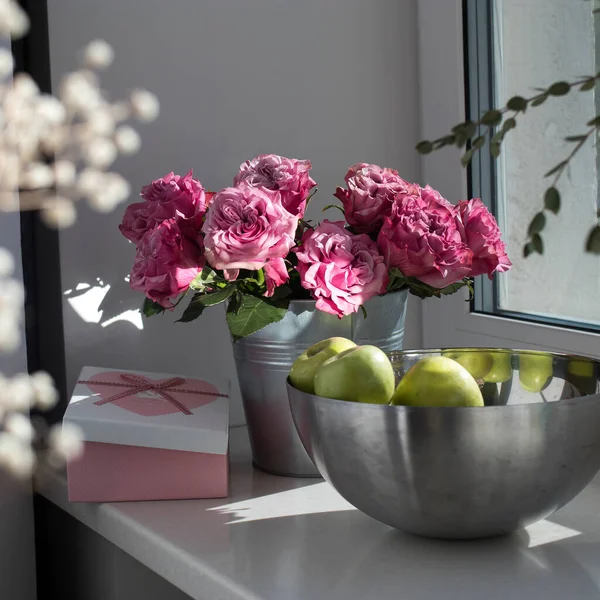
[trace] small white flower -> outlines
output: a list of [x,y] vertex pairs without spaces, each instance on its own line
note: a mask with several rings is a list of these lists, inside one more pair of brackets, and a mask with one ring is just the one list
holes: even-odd
[[12,353],[16,351],[20,345],[21,339],[19,328],[10,315],[2,315],[0,318],[0,352],[7,353]]
[[112,195],[116,204],[123,202],[128,199],[131,193],[131,187],[128,181],[123,178],[122,176],[117,173],[106,173],[104,178],[107,192]]
[[99,170],[87,168],[82,170],[79,175],[77,183],[77,189],[80,194],[87,197],[94,195],[102,191],[104,182],[104,174]]
[[99,39],[91,42],[87,45],[84,51],[84,64],[88,67],[94,69],[105,69],[112,64],[114,57],[114,52],[111,46],[104,40]]
[[66,160],[58,160],[54,165],[54,176],[57,187],[66,187],[71,186],[74,184],[76,177],[76,168],[73,162]]
[[30,378],[35,394],[35,405],[42,410],[48,410],[54,407],[58,400],[58,392],[55,387],[51,376],[42,370],[33,374]]
[[104,138],[96,138],[88,142],[83,149],[86,162],[93,167],[104,168],[108,167],[117,157],[117,148],[113,142]]
[[21,413],[11,413],[6,418],[4,422],[4,429],[22,442],[30,444],[32,442],[35,433],[29,417]]
[[25,444],[15,436],[5,432],[0,434],[0,463],[7,471],[20,478],[24,479],[32,475],[35,465],[35,456],[31,447]]
[[23,174],[21,182],[24,188],[33,189],[40,189],[49,188],[54,182],[54,174],[51,167],[42,163],[32,163]]
[[76,459],[82,455],[84,447],[83,442],[83,435],[80,428],[70,423],[62,423],[51,428],[48,438],[49,448],[55,453],[66,461],[72,460]]
[[0,48],[0,78],[5,78],[12,74],[14,67],[14,62],[12,54],[10,51],[4,48]]
[[155,120],[159,116],[160,105],[157,97],[150,92],[140,89],[132,91],[130,98],[131,105],[134,116],[141,121],[147,121],[147,122]]
[[11,253],[5,248],[0,247],[0,277],[7,277],[11,275],[14,271],[15,265],[13,257]]
[[4,407],[8,411],[27,412],[31,407],[35,398],[35,392],[30,380],[28,374],[22,373],[14,376],[8,382],[8,388],[6,392],[3,396]]
[[30,24],[29,19],[25,11],[20,7],[18,3],[13,0],[9,0],[8,4],[9,8],[8,14],[6,15],[8,28],[10,34],[13,38],[17,39],[23,36],[29,29]]
[[113,116],[116,122],[121,122],[127,119],[131,116],[131,112],[130,105],[126,102],[118,102],[110,105],[110,109]]
[[22,284],[18,281],[14,279],[4,279],[0,288],[0,301],[3,310],[8,309],[18,311],[22,308],[24,301],[24,289]]
[[102,136],[111,135],[115,129],[115,120],[110,110],[106,109],[100,109],[90,114],[86,123],[87,127],[92,134]]
[[141,139],[138,133],[131,127],[127,125],[123,125],[116,130],[115,137],[115,143],[120,152],[126,155],[131,155],[137,153],[141,146]]
[[71,200],[57,196],[45,202],[42,208],[42,217],[47,225],[57,228],[67,228],[74,224],[76,217],[76,211]]
[[54,125],[60,125],[65,121],[67,114],[66,108],[63,105],[57,98],[49,95],[42,95],[36,103],[36,113],[47,123]]
[[13,93],[22,100],[33,98],[39,94],[39,88],[35,82],[28,74],[21,72],[14,76],[12,88]]
[[79,71],[68,74],[64,79],[61,85],[61,98],[67,108],[68,109],[75,112],[79,111],[86,112],[96,110],[102,102],[102,99],[99,91],[93,80],[88,73],[82,71]]

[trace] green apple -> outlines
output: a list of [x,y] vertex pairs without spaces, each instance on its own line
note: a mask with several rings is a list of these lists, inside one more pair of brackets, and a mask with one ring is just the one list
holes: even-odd
[[391,404],[398,405],[438,407],[477,407],[484,406],[483,398],[477,383],[468,370],[456,361],[444,356],[433,356],[423,358],[412,366],[400,381],[392,398]]
[[314,394],[314,381],[315,375],[318,369],[325,361],[342,352],[348,349],[356,347],[356,344],[351,340],[341,337],[333,337],[317,343],[307,349],[296,359],[291,368],[289,375],[291,384],[296,388],[307,393]]
[[490,353],[474,350],[472,351],[467,350],[463,351],[444,351],[441,355],[456,361],[462,366],[476,379],[481,379],[489,372],[493,365],[493,359]]
[[519,379],[522,386],[525,390],[534,393],[539,393],[546,387],[553,374],[553,364],[552,357],[542,354],[521,354],[519,358]]
[[567,366],[567,371],[571,374],[580,377],[589,378],[593,377],[594,373],[594,362],[590,359],[591,360],[579,359],[570,359]]
[[491,369],[487,372],[483,378],[484,382],[497,383],[502,383],[512,378],[511,353],[509,352],[492,352],[491,355],[493,362]]
[[348,349],[324,362],[316,373],[314,382],[315,394],[324,397],[355,402],[382,404],[388,404],[394,391],[395,379],[393,368],[386,354],[376,346],[365,345]]

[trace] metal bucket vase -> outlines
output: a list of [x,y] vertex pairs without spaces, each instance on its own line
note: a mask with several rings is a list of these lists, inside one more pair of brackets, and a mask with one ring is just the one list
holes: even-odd
[[291,414],[286,387],[287,375],[295,359],[308,347],[326,338],[339,336],[351,339],[360,345],[367,344],[375,345],[385,351],[402,350],[407,296],[406,290],[372,298],[365,305],[367,316],[366,320],[361,311],[341,319],[318,310],[313,300],[292,300],[284,318],[233,344],[236,367],[249,433],[254,465],[258,468],[274,474],[299,477],[321,477],[299,439]]

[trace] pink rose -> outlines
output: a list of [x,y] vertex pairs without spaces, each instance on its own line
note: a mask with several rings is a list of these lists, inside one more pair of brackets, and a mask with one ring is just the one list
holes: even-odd
[[355,312],[369,299],[378,294],[384,293],[388,282],[387,267],[375,243],[365,234],[353,235],[344,228],[344,223],[325,220],[313,230],[308,230],[304,233],[301,247],[295,251],[298,258],[297,269],[300,273],[302,286],[311,291],[319,310],[342,317]]
[[213,198],[202,230],[205,235],[206,256],[209,263],[214,269],[224,269],[227,279],[235,279],[240,269],[257,270],[263,268],[268,261],[286,257],[294,243],[294,236],[298,223],[298,218],[286,211],[282,204],[280,192],[242,185],[228,188],[217,193]]
[[389,267],[397,267],[406,277],[414,277],[435,288],[443,288],[456,282],[471,274],[471,270],[473,254],[465,242],[464,231],[457,209],[430,186],[419,188],[419,194],[402,196],[395,201],[390,216],[386,218],[377,240],[380,249]]
[[277,258],[275,259],[271,259],[266,262],[264,267],[265,279],[267,290],[265,294],[266,297],[273,297],[275,289],[289,280],[289,275],[285,261],[283,258]]
[[506,253],[505,245],[501,238],[501,233],[496,220],[479,198],[466,201],[461,201],[458,206],[465,231],[467,243],[473,254],[472,276],[487,274],[491,280],[494,273],[507,271],[513,266]]
[[391,213],[393,201],[398,194],[405,194],[416,190],[416,186],[407,182],[398,175],[397,171],[365,163],[358,163],[351,167],[345,177],[348,190],[338,187],[334,195],[342,202],[347,223],[358,231],[368,233],[377,230],[381,225],[385,217]]
[[122,223],[119,227],[122,234],[137,245],[146,233],[166,219],[176,218],[189,237],[194,237],[199,229],[206,210],[206,200],[205,191],[200,182],[192,177],[193,170],[186,175],[182,177],[172,172],[142,188],[141,195],[144,201],[132,204],[127,207]]
[[167,308],[172,308],[173,304],[171,300],[188,288],[189,284],[204,266],[204,259],[201,247],[182,234],[177,220],[173,218],[164,221],[145,235],[139,244],[130,276],[130,285],[132,289],[143,292],[147,297]]
[[281,192],[281,200],[284,208],[293,215],[302,218],[306,207],[306,202],[312,188],[316,186],[316,182],[310,177],[311,162],[307,160],[291,159],[272,154],[258,156],[242,164],[239,171],[234,180],[234,185],[238,186],[242,181],[253,187],[261,187],[271,190],[275,190]]

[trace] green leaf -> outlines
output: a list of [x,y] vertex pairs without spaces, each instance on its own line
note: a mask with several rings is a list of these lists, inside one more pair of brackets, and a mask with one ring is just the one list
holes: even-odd
[[493,126],[498,124],[502,119],[502,113],[497,110],[493,109],[488,111],[483,115],[481,119],[481,123],[489,126]]
[[202,314],[205,308],[219,304],[225,301],[235,293],[237,287],[234,285],[228,285],[228,286],[215,292],[204,294],[195,294],[187,308],[185,310],[178,322],[189,322],[194,320]]
[[547,90],[550,95],[555,96],[562,96],[567,94],[570,90],[570,85],[565,81],[560,81],[551,85]]
[[322,211],[323,212],[327,211],[329,209],[334,208],[340,210],[343,214],[344,212],[344,208],[336,204],[330,204],[326,206],[325,206]]
[[257,297],[251,295],[243,294],[239,308],[237,312],[228,310],[226,315],[226,319],[234,342],[253,333],[260,330],[271,323],[278,322],[285,316],[289,302],[282,300],[278,302],[272,302],[267,299]]
[[464,131],[460,131],[462,132],[457,132],[454,137],[455,137],[455,142],[454,142],[457,147],[460,148],[466,145],[468,138]]
[[568,142],[579,142],[583,141],[587,139],[587,135],[583,134],[584,135],[577,135],[567,136],[563,139]]
[[513,118],[509,118],[504,121],[504,122],[502,126],[502,132],[506,133],[508,131],[515,128],[516,126],[516,120]]
[[533,100],[532,99],[531,106],[535,107],[540,105],[544,103],[547,99],[548,98],[548,94],[544,93],[539,96]]
[[146,297],[143,304],[142,309],[143,314],[147,317],[153,316],[154,315],[163,313],[166,309],[161,305],[157,303]]
[[600,127],[600,115],[596,115],[593,119],[588,122],[587,125],[591,127]]
[[546,190],[544,197],[544,204],[546,209],[556,214],[560,211],[560,194],[555,187],[551,187]]
[[538,212],[534,217],[531,222],[528,229],[528,235],[531,236],[537,234],[543,230],[546,224],[546,215],[542,212]]
[[416,150],[421,154],[427,154],[431,153],[433,149],[433,144],[429,141],[425,140],[420,142],[416,145]]
[[443,295],[450,295],[455,293],[464,287],[468,286],[469,280],[462,280],[446,287],[441,289],[440,292]]
[[524,247],[523,250],[523,254],[524,258],[526,258],[534,252],[535,252],[535,250],[532,243],[528,242]]
[[189,287],[194,290],[203,292],[207,290],[208,287],[212,287],[214,283],[224,280],[218,276],[218,275],[210,266],[206,265],[203,269],[190,283]]
[[367,311],[364,305],[360,305],[360,308],[363,315],[363,319],[367,319]]
[[543,254],[544,248],[542,239],[540,235],[536,233],[532,236],[531,243],[534,250],[540,254]]
[[596,225],[590,232],[587,239],[586,248],[586,252],[596,254],[600,254],[600,225]]
[[490,152],[492,156],[492,157],[497,158],[500,154],[501,149],[500,144],[501,143],[491,143],[490,146]]
[[544,177],[548,177],[556,173],[562,169],[567,165],[567,161],[563,161],[559,163],[544,175]]
[[472,148],[476,150],[481,149],[485,143],[485,136],[479,136],[473,141]]
[[492,137],[490,141],[491,144],[498,144],[502,142],[504,138],[504,131],[502,130],[498,130]]
[[275,289],[273,295],[270,300],[273,302],[276,302],[290,296],[292,292],[292,288],[287,285],[281,285]]
[[596,82],[595,78],[591,78],[582,83],[579,89],[583,92],[588,91],[589,91],[595,88],[596,84]]
[[454,144],[457,138],[453,135],[448,135],[433,142],[433,149],[436,150],[446,146]]
[[507,104],[507,108],[516,112],[525,111],[529,102],[526,99],[520,96],[515,96],[508,100]]
[[477,130],[477,125],[471,121],[466,121],[464,124],[464,131],[468,138],[470,138],[474,136]]
[[461,163],[463,167],[466,167],[470,162],[473,156],[475,149],[471,148],[464,153],[461,158]]

